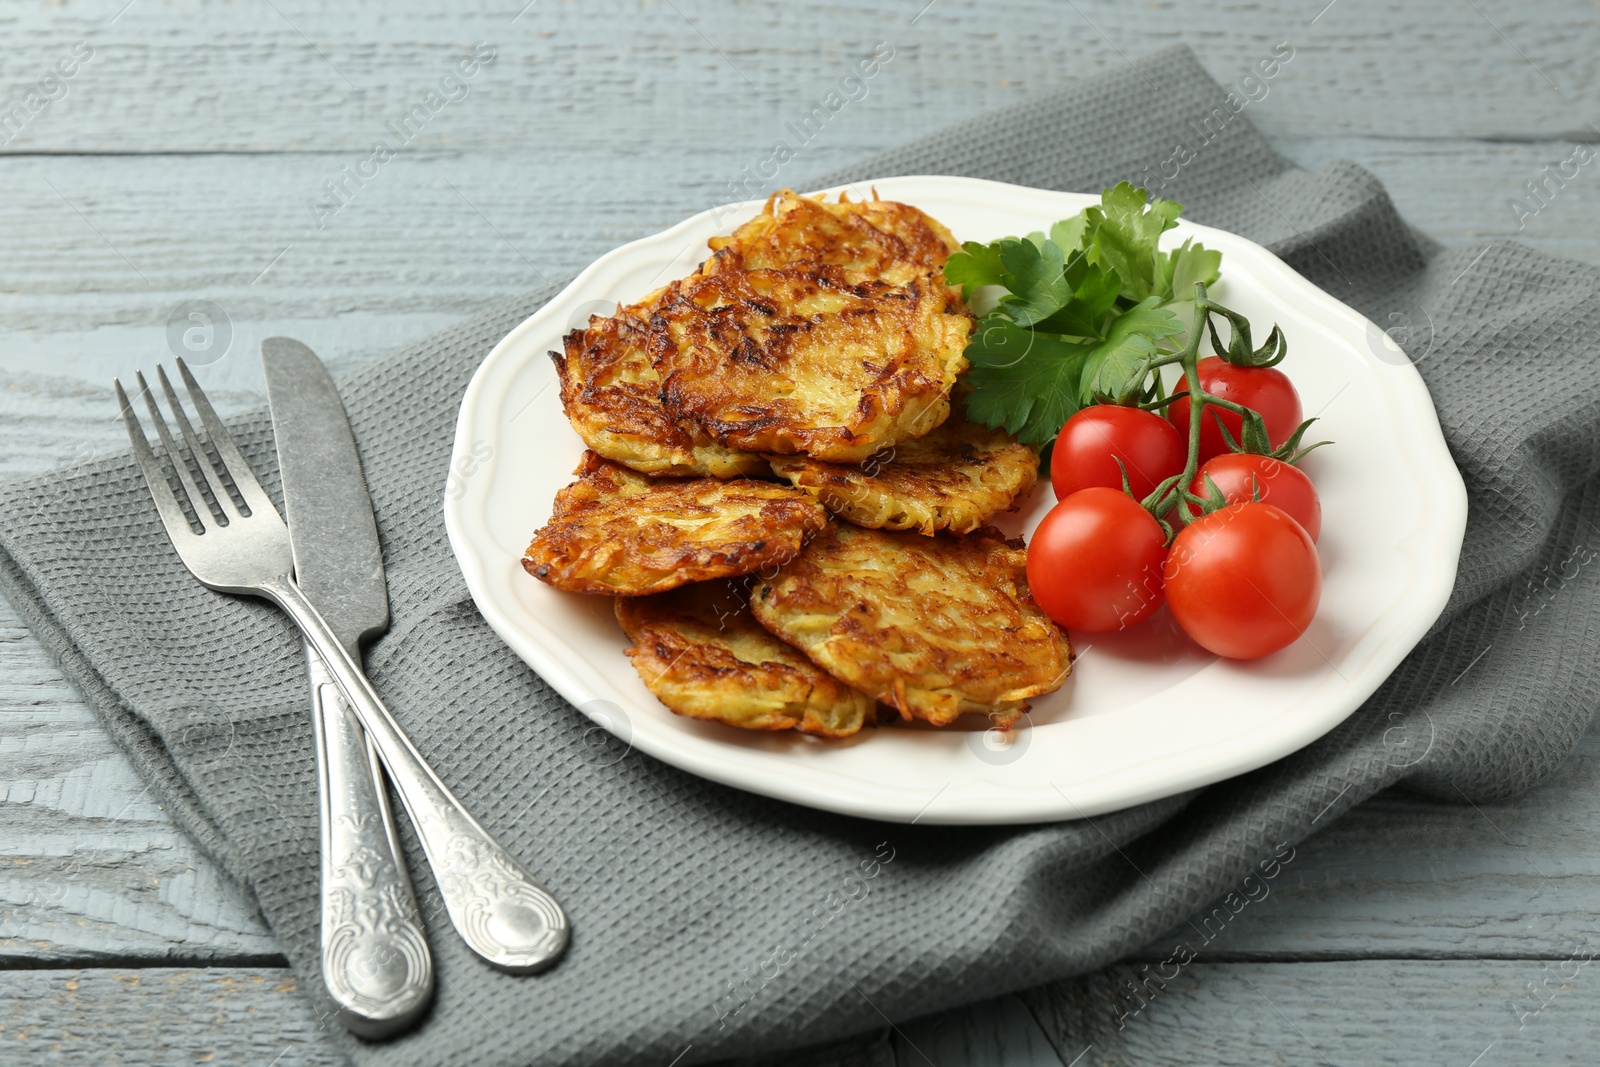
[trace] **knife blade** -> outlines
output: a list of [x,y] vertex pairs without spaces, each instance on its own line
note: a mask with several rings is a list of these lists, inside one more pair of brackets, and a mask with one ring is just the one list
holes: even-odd
[[361,642],[388,629],[389,611],[382,554],[371,501],[347,415],[327,368],[309,347],[291,338],[271,337],[261,343],[273,427],[277,439],[286,513],[292,542],[297,582],[359,664]]
[[[323,661],[307,647],[317,754],[322,835],[322,966],[324,982],[341,1022],[354,1032],[373,1038],[395,1033],[420,1017],[433,992],[432,962],[396,832],[376,752],[350,710],[344,705]],[[316,354],[299,341],[277,337],[262,341],[263,360],[297,580],[356,663],[360,664],[362,642],[388,628],[389,610],[381,549],[368,489],[346,413],[330,375]]]

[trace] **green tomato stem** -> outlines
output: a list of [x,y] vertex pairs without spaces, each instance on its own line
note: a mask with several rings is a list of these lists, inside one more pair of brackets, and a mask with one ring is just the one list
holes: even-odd
[[[1261,415],[1253,409],[1211,393],[1202,387],[1198,374],[1199,352],[1203,337],[1209,330],[1214,348],[1221,354],[1222,346],[1211,315],[1220,314],[1235,328],[1234,340],[1248,348],[1248,319],[1208,299],[1205,283],[1195,283],[1194,320],[1182,351],[1158,352],[1144,358],[1138,383],[1164,366],[1181,365],[1190,411],[1186,460],[1182,473],[1163,480],[1140,503],[1168,532],[1168,545],[1182,528],[1195,520],[1189,506],[1199,507],[1202,514],[1219,506],[1217,499],[1189,491],[1200,468],[1200,439],[1204,411],[1208,407],[1217,407],[1241,417],[1240,447],[1247,451],[1266,450],[1271,444]],[[1276,325],[1267,343],[1255,357],[1271,350],[1271,358],[1235,365],[1272,366],[1282,359],[1287,347]],[[1137,405],[1143,410],[1154,411],[1181,399],[1170,397]],[[1284,447],[1292,451],[1298,446],[1299,436],[1309,424],[1307,420]],[[1176,513],[1176,522],[1167,523],[1167,515]],[[1160,394],[1158,374],[1155,394]],[[1207,480],[1208,489],[1216,488]]]
[[1178,523],[1168,540],[1195,518],[1189,514],[1189,504],[1204,505],[1208,498],[1191,493],[1188,488],[1198,472],[1202,418],[1206,406],[1215,406],[1239,415],[1244,419],[1259,419],[1259,415],[1240,404],[1214,395],[1203,388],[1198,375],[1199,350],[1205,330],[1211,323],[1210,315],[1215,311],[1231,317],[1232,313],[1209,300],[1204,283],[1196,283],[1194,319],[1186,345],[1181,351],[1146,359],[1147,373],[1172,364],[1181,365],[1190,408],[1186,462],[1182,474],[1162,481],[1141,504],[1166,527],[1166,516],[1176,510]]
[[[1201,429],[1201,415],[1204,409],[1207,395],[1200,384],[1197,367],[1198,342],[1194,346],[1194,358],[1186,358],[1183,364],[1184,375],[1189,394],[1190,412],[1186,463],[1177,483],[1178,497],[1175,503],[1180,528],[1187,525],[1191,520],[1184,497],[1188,495],[1187,490],[1198,470]],[[1197,310],[1203,314],[1209,312],[1203,296],[1197,299]],[[1172,510],[1174,505],[1169,505],[1162,514]],[[1198,336],[1200,330],[1197,322],[1195,331]]]

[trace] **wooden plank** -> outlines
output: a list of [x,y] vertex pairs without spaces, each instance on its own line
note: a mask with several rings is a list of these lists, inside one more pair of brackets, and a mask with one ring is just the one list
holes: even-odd
[[1600,1024],[1600,967],[1564,955],[1549,959],[1454,961],[1352,961],[1332,963],[1191,964],[1163,988],[1151,981],[1148,995],[1137,995],[1127,983],[1144,981],[1138,968],[1119,967],[1077,982],[1053,985],[1021,995],[1052,1040],[1063,1061],[1077,1067],[1263,1067],[1267,1065],[1334,1064],[1412,1067],[1420,1063],[1473,1067],[1533,1063],[1592,1063],[1593,1035]]
[[179,1064],[336,1067],[349,1061],[318,1032],[323,1025],[287,970],[275,968],[176,968],[0,971],[0,1061],[12,1063],[131,1067],[136,1064]]
[[[902,1022],[892,1042],[879,1035],[778,1061],[785,1067],[919,1067],[976,1063],[1016,1067],[1185,1067],[1198,1063],[1227,1067],[1320,1063],[1413,1066],[1421,1062],[1467,1067],[1538,1062],[1591,1063],[1592,1036],[1600,1022],[1600,990],[1592,963],[1565,957],[1527,960],[1192,964],[1165,987],[1138,998],[1124,983],[1143,979],[1136,969],[1122,968],[938,1017]],[[0,972],[0,1061],[36,1064],[178,1063],[331,1065],[344,1062],[334,1048],[317,1040],[318,1019],[284,969],[219,967],[24,971]],[[897,1060],[886,1056],[891,1043],[902,1053]]]
[[1006,996],[906,1022],[891,1032],[897,1055],[896,1067],[928,1067],[932,1065],[981,1064],[987,1067],[1062,1067],[1063,1061],[1048,1036],[1022,1001],[1015,996]]
[[659,4],[622,0],[582,3],[363,4],[333,10],[303,0],[265,5],[169,0],[123,8],[121,2],[15,9],[5,15],[6,38],[17,45],[0,81],[0,100],[20,102],[83,41],[94,55],[3,148],[11,152],[148,152],[369,151],[373,140],[428,93],[476,41],[494,45],[497,58],[422,127],[413,144],[450,150],[634,140],[641,131],[660,130],[681,146],[723,142],[764,149],[785,118],[802,114],[881,40],[897,51],[864,103],[878,140],[896,141],[1060,83],[1067,76],[1092,76],[1170,44],[1190,43],[1221,82],[1234,83],[1287,41],[1295,56],[1261,102],[1277,101],[1272,133],[1315,135],[1376,133],[1384,136],[1563,137],[1590,130],[1578,102],[1597,80],[1589,13],[1578,5],[1457,4],[1442,0],[1402,5],[1353,0],[1327,6],[1284,0],[1138,5],[1092,0],[1073,5],[1021,0],[981,10],[946,0],[932,4],[717,5],[704,0]]
[[839,1067],[898,1067],[896,1049],[890,1029],[886,1027],[880,1031],[866,1036],[791,1053],[753,1057],[724,1065],[724,1067]]
[[[88,417],[99,394],[75,390],[171,353],[166,324],[179,302],[204,299],[223,308],[232,345],[213,371],[214,384],[253,383],[255,345],[269,332],[291,332],[336,358],[368,358],[435,329],[505,294],[570,275],[607,249],[669,224],[700,205],[715,186],[689,173],[649,185],[640,177],[602,190],[584,179],[595,159],[521,151],[471,161],[435,156],[398,162],[346,212],[319,231],[303,203],[321,171],[298,156],[157,159],[0,159],[8,194],[0,208],[8,255],[0,266],[0,290],[22,295],[0,300],[0,328],[9,334],[3,412],[14,419],[37,420],[85,398]],[[1446,243],[1472,245],[1516,239],[1556,254],[1600,261],[1600,239],[1589,222],[1600,210],[1600,182],[1586,169],[1520,230],[1509,201],[1570,146],[1429,141],[1400,144],[1367,139],[1330,142],[1289,141],[1286,151],[1313,166],[1351,157],[1375,170],[1416,225]],[[8,436],[0,448],[8,452],[29,435]],[[41,438],[60,440],[54,425]]]

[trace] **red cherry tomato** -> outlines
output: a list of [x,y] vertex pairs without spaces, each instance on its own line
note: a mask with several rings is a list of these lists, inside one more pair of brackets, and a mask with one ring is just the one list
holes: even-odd
[[[1253,368],[1237,367],[1216,356],[1200,359],[1197,369],[1201,385],[1208,392],[1256,411],[1262,416],[1271,443],[1275,448],[1286,440],[1303,419],[1301,403],[1297,392],[1287,376],[1275,368]],[[1237,443],[1242,434],[1242,417],[1213,406],[1207,408],[1201,429],[1199,456],[1202,462],[1230,451],[1216,425],[1219,419]],[[1191,404],[1185,399],[1168,405],[1169,418],[1186,443],[1190,428]],[[1181,382],[1174,388],[1178,394],[1187,397],[1187,388]]]
[[1177,534],[1163,568],[1165,594],[1173,616],[1196,643],[1219,656],[1251,660],[1284,648],[1300,636],[1310,624],[1320,599],[1321,571],[1316,550],[1307,531],[1281,509],[1265,503],[1239,503],[1201,517]]
[[1072,630],[1099,632],[1119,630],[1135,624],[1154,612],[1162,602],[1160,574],[1165,553],[1165,537],[1153,516],[1122,491],[1093,486],[1072,494],[1053,508],[1040,523],[1027,550],[1026,571],[1031,594],[1038,606],[1059,624]]
[[1315,542],[1320,533],[1321,509],[1318,496],[1311,480],[1303,471],[1293,465],[1265,456],[1236,453],[1215,456],[1203,465],[1190,486],[1190,492],[1201,497],[1209,495],[1204,481],[1208,476],[1229,504],[1254,500],[1259,486],[1259,501],[1278,507],[1298,522]]
[[1158,483],[1183,471],[1187,454],[1186,443],[1171,422],[1152,412],[1114,405],[1097,405],[1082,409],[1068,419],[1057,438],[1051,454],[1051,479],[1058,500],[1063,500],[1079,490],[1092,487],[1123,488],[1122,471],[1117,459],[1126,467],[1131,494],[1139,500],[1147,496]]

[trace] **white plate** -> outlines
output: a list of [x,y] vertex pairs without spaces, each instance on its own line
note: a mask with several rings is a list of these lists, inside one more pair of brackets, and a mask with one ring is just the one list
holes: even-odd
[[[753,202],[707,212],[602,257],[495,347],[472,380],[462,404],[444,506],[450,540],[477,606],[496,632],[552,686],[602,726],[653,757],[712,780],[812,807],[884,820],[935,823],[1008,823],[1079,818],[1171,795],[1256,768],[1314,741],[1356,709],[1409,652],[1442,610],[1454,579],[1466,518],[1466,492],[1443,441],[1431,399],[1415,369],[1378,328],[1307,281],[1265,249],[1233,234],[1183,222],[1165,238],[1174,243],[1192,236],[1225,253],[1216,298],[1249,316],[1260,337],[1279,322],[1290,344],[1286,363],[1318,437],[1336,441],[1304,461],[1322,497],[1324,591],[1317,617],[1303,640],[1264,660],[1240,663],[1210,657],[1177,633],[1165,612],[1132,634],[1074,636],[1077,664],[1065,688],[1040,700],[1017,730],[879,728],[842,741],[743,731],[673,715],[646,690],[626,658],[610,599],[561,593],[527,576],[518,563],[531,534],[548,519],[554,494],[567,483],[584,447],[562,414],[551,359],[565,331],[688,272],[706,255],[706,240],[758,212]],[[1098,199],[958,177],[900,177],[849,187],[918,206],[948,226],[959,239],[984,241],[1044,228]],[[1055,500],[1046,481],[1004,526],[1029,533]]]

